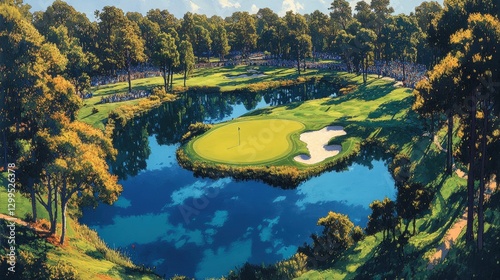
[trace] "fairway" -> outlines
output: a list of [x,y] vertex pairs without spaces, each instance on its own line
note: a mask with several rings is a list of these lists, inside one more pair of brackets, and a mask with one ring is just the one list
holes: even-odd
[[260,164],[274,161],[282,158],[288,155],[293,149],[293,145],[289,135],[295,132],[299,132],[306,127],[301,122],[281,119],[267,119],[265,120],[257,120],[237,122],[233,122],[214,129],[193,142],[192,146],[197,155],[201,157],[215,162],[235,164]]

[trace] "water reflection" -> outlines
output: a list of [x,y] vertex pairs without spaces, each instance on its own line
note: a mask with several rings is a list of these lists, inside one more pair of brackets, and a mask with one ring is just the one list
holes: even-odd
[[307,83],[300,85],[266,90],[256,93],[252,92],[222,93],[207,94],[201,93],[189,93],[180,95],[177,101],[167,103],[131,121],[124,128],[118,127],[113,136],[114,144],[118,151],[116,162],[111,163],[112,171],[122,179],[126,179],[129,176],[135,176],[142,170],[146,168],[145,161],[152,154],[149,146],[148,135],[154,135],[159,145],[170,145],[178,143],[190,124],[198,122],[215,123],[232,119],[242,115],[252,110],[268,106],[275,106],[330,96],[337,91],[333,85],[325,82]]
[[117,130],[114,136],[114,143],[119,152],[116,162],[112,164],[113,171],[120,176],[124,190],[115,206],[101,205],[96,209],[85,209],[82,222],[97,230],[109,246],[120,249],[130,256],[134,262],[156,268],[158,274],[170,277],[178,273],[199,279],[207,277],[219,277],[247,261],[258,264],[275,262],[290,256],[305,242],[310,242],[309,236],[322,229],[316,227],[317,219],[331,211],[347,214],[357,225],[365,226],[369,212],[368,205],[372,200],[395,196],[394,183],[387,169],[387,161],[382,151],[366,149],[355,163],[344,168],[344,172],[328,172],[303,183],[295,190],[285,190],[254,181],[236,182],[229,178],[217,180],[195,178],[191,172],[183,169],[176,163],[175,154],[179,140],[190,124],[198,121],[215,122],[226,121],[253,110],[270,105],[281,105],[313,98],[331,96],[332,90],[328,84],[308,84],[297,87],[254,93],[222,94],[186,94],[174,102],[168,103],[138,118]]

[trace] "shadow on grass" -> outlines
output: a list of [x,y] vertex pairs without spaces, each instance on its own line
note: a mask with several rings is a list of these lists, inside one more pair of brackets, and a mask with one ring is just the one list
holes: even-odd
[[401,100],[396,100],[387,102],[382,104],[375,110],[370,113],[369,112],[368,118],[372,119],[376,119],[381,117],[384,116],[391,116],[391,119],[394,119],[395,115],[404,110],[410,106],[411,106],[412,97],[410,96],[409,96]]

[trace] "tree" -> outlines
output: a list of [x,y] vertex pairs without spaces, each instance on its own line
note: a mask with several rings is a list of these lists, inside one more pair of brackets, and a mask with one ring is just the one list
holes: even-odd
[[228,24],[230,43],[233,50],[241,52],[243,57],[248,57],[248,54],[256,47],[257,39],[256,26],[255,19],[247,12],[235,12],[229,17],[225,19]]
[[298,74],[300,75],[300,61],[311,55],[312,47],[311,37],[307,34],[308,28],[305,18],[299,14],[295,14],[291,11],[286,13],[284,18],[285,22],[288,27],[288,31],[287,42],[290,48],[293,58],[295,58],[297,65]]
[[493,89],[493,81],[499,80],[499,59],[496,47],[499,41],[498,30],[498,23],[499,7],[497,1],[475,1],[457,0],[455,1],[445,1],[444,8],[432,22],[429,29],[429,42],[439,50],[439,55],[448,60],[454,59],[459,67],[456,67],[457,71],[447,72],[441,71],[456,83],[459,90],[454,94],[459,96],[453,104],[455,110],[463,120],[463,126],[460,147],[457,152],[461,159],[468,165],[467,184],[467,224],[465,237],[467,242],[474,242],[474,230],[475,186],[476,180],[479,180],[479,198],[477,210],[478,216],[478,248],[482,249],[484,224],[484,186],[492,172],[487,163],[495,164],[488,154],[489,150],[488,146],[493,147],[498,139],[494,134],[495,128],[489,120],[493,119],[493,124],[498,113],[494,113],[498,108],[498,96]]
[[180,66],[183,72],[184,80],[184,87],[186,87],[186,80],[189,75],[190,75],[194,68],[194,60],[195,60],[192,46],[190,42],[186,40],[182,40],[179,47],[180,61]]
[[326,41],[330,32],[329,23],[329,19],[327,15],[317,10],[316,10],[305,19],[307,19],[307,23],[309,27],[309,33],[311,37],[312,46],[313,52],[313,56],[315,56],[315,53],[324,51]]
[[422,31],[427,32],[434,18],[441,12],[442,8],[442,6],[436,1],[423,1],[419,6],[415,7],[415,16],[417,20],[419,26]]
[[46,142],[53,155],[52,160],[44,168],[47,180],[56,185],[60,201],[62,224],[62,231],[60,239],[60,244],[64,244],[66,234],[67,214],[67,207],[70,202],[81,203],[83,202],[95,204],[99,201],[107,203],[111,203],[117,200],[122,188],[117,182],[117,176],[109,174],[109,168],[105,160],[113,158],[116,154],[111,142],[101,131],[81,122],[71,122],[65,117],[61,115],[59,120],[61,127],[57,134],[53,134],[46,130],[40,131],[37,135]]
[[[479,180],[478,227],[478,249],[482,249],[483,243],[484,219],[484,197],[485,185],[492,173],[492,169],[487,167],[487,163],[491,162],[487,147],[490,142],[487,138],[499,140],[491,134],[495,130],[490,119],[495,120],[498,116],[500,97],[490,81],[500,80],[500,56],[496,49],[500,40],[500,23],[499,19],[489,14],[480,14],[476,13],[469,16],[467,29],[458,31],[452,36],[450,41],[457,50],[456,55],[459,59],[461,65],[460,78],[462,89],[467,95],[469,117],[467,125],[468,132],[463,139],[462,157],[469,161],[468,184],[468,215],[473,215],[475,188],[475,180]],[[469,242],[474,240],[473,231],[473,216],[468,221],[466,233],[466,238]],[[483,123],[479,123],[482,118]]]
[[398,217],[396,211],[396,204],[387,197],[382,201],[376,200],[371,203],[369,207],[372,209],[372,214],[367,218],[369,219],[366,230],[367,234],[374,234],[382,230],[383,238],[385,241],[389,236],[391,230],[393,234],[393,239],[395,236],[395,229],[398,223]]
[[175,18],[175,16],[166,10],[154,9],[152,9],[147,12],[146,18],[152,22],[157,24],[160,28],[160,32],[168,33],[168,29],[170,28],[179,29],[180,25],[179,20]]
[[161,33],[157,39],[152,57],[153,62],[158,66],[159,66],[163,74],[165,92],[169,90],[169,83],[173,77],[173,68],[179,65],[179,53],[176,46],[175,41],[169,34]]
[[[379,39],[381,34],[381,33],[386,21],[389,17],[395,10],[389,6],[391,0],[372,0],[370,4],[371,9],[374,13],[374,18],[372,22],[372,27],[376,34]],[[376,45],[375,54],[375,59],[381,59],[381,55],[382,45],[380,41],[377,41]]]
[[128,82],[128,89],[130,93],[132,91],[131,80],[131,67],[132,63],[138,63],[143,62],[147,59],[144,53],[144,45],[142,39],[140,38],[139,31],[137,25],[127,20],[126,20],[123,26],[119,29],[117,31],[115,43],[114,45],[116,53],[115,54],[116,58],[117,66],[121,68],[123,67],[127,70]]
[[344,30],[346,29],[349,22],[352,18],[352,10],[348,1],[344,0],[335,0],[331,3],[331,7],[328,9],[331,10],[330,15],[333,21]]
[[154,52],[154,48],[155,42],[157,39],[161,31],[159,26],[158,23],[151,21],[148,17],[144,17],[139,20],[138,25],[140,29],[141,33],[141,37],[144,42],[145,51],[145,55],[150,58],[152,57],[152,53]]
[[123,58],[123,54],[117,52],[116,45],[118,30],[124,27],[126,19],[122,10],[115,7],[106,6],[100,11],[96,11],[95,15],[98,20],[97,49],[95,53],[102,65],[103,72],[115,75],[117,68],[124,67]]
[[429,208],[432,199],[432,195],[430,191],[423,185],[419,183],[411,183],[407,182],[397,187],[397,200],[396,207],[398,215],[402,219],[407,221],[405,226],[404,233],[408,232],[408,227],[411,220],[413,223],[413,235],[417,234],[416,233],[416,220],[423,212]]
[[196,25],[194,19],[193,14],[189,12],[187,12],[183,17],[183,18],[180,29],[181,36],[182,40],[188,40],[192,45],[196,39],[195,29]]
[[[53,76],[64,69],[65,62],[58,50],[53,44],[47,44],[32,24],[23,17],[15,6],[0,4],[0,47],[2,51],[0,55],[0,128],[2,135],[3,159],[6,166],[9,155],[17,159],[19,151],[14,149],[13,143],[17,140],[21,147],[29,145],[38,129],[46,125],[47,119],[36,113],[50,111],[46,108],[35,102],[41,100],[49,100],[54,96],[47,94],[48,83],[52,81]],[[33,218],[37,218],[34,184],[36,178],[34,173],[30,172],[20,177],[26,180],[24,187],[25,191],[29,192],[32,204]],[[52,106],[61,106],[65,110],[72,111],[74,106],[61,103]],[[77,96],[70,97],[65,99],[74,102]],[[33,152],[30,159],[33,159]]]
[[222,21],[217,21],[214,25],[213,30],[211,36],[212,40],[212,44],[211,48],[214,53],[218,55],[220,61],[222,61],[224,58],[229,52],[231,48],[229,45],[228,37],[224,26],[224,22]]
[[371,29],[361,28],[357,33],[354,40],[355,46],[352,47],[359,49],[358,54],[360,58],[363,71],[363,82],[366,83],[368,74],[368,67],[372,64],[374,56],[373,52],[375,48],[375,43],[377,39],[376,35]]
[[317,223],[318,226],[323,226],[322,235],[312,234],[313,243],[312,247],[306,245],[298,250],[308,256],[308,261],[314,264],[321,265],[328,264],[338,259],[341,254],[362,237],[362,230],[351,222],[347,215],[340,214],[330,211],[327,216],[320,218]]
[[373,29],[374,27],[375,15],[372,11],[370,6],[367,2],[363,1],[360,1],[356,3],[355,9],[356,13],[353,17],[358,20],[362,26],[362,27],[367,28]]
[[408,60],[412,61],[416,60],[416,56],[417,36],[420,31],[416,22],[413,18],[405,15],[399,15],[390,18],[388,23],[383,28],[381,41],[380,39],[379,42],[384,42],[386,47],[386,58],[390,57],[393,54],[398,54],[397,58],[403,63],[403,81],[406,81],[405,62]]
[[22,16],[24,18],[27,20],[31,20],[32,14],[31,16],[30,9],[32,8],[31,5],[27,4],[26,3],[25,5],[23,0],[0,0],[0,4],[4,4],[12,6],[17,8],[17,9]]
[[196,25],[194,29],[194,36],[193,41],[189,41],[191,42],[193,46],[193,50],[198,59],[198,63],[200,61],[200,57],[204,54],[207,54],[209,58],[210,56],[211,46],[212,42],[209,31],[207,29],[200,25]]
[[82,95],[82,93],[90,88],[90,75],[97,70],[97,58],[92,53],[84,51],[77,38],[70,38],[66,27],[62,25],[58,27],[51,27],[47,36],[47,40],[56,44],[61,53],[66,56],[68,62],[64,73],[65,77],[71,81],[75,87],[76,93]]

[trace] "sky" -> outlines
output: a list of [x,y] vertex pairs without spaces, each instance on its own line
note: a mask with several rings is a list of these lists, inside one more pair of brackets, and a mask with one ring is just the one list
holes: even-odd
[[[290,10],[302,14],[307,14],[317,10],[327,14],[329,13],[329,8],[333,0],[83,0],[67,0],[66,2],[71,5],[77,10],[84,13],[92,20],[94,20],[94,10],[100,10],[105,6],[115,6],[120,8],[126,12],[131,11],[136,11],[145,14],[151,9],[158,8],[162,10],[166,9],[180,19],[188,11],[209,16],[216,15],[223,17],[229,16],[236,11],[247,11],[254,15],[260,8],[270,8],[281,16]],[[391,5],[395,10],[395,14],[403,13],[408,14],[415,10],[413,9],[425,0],[391,0]],[[45,10],[47,6],[51,5],[54,0],[25,0],[24,2],[32,5],[32,12],[35,11]],[[348,0],[353,8],[358,0]],[[441,5],[444,0],[437,0]],[[364,1],[369,2],[369,0]]]

